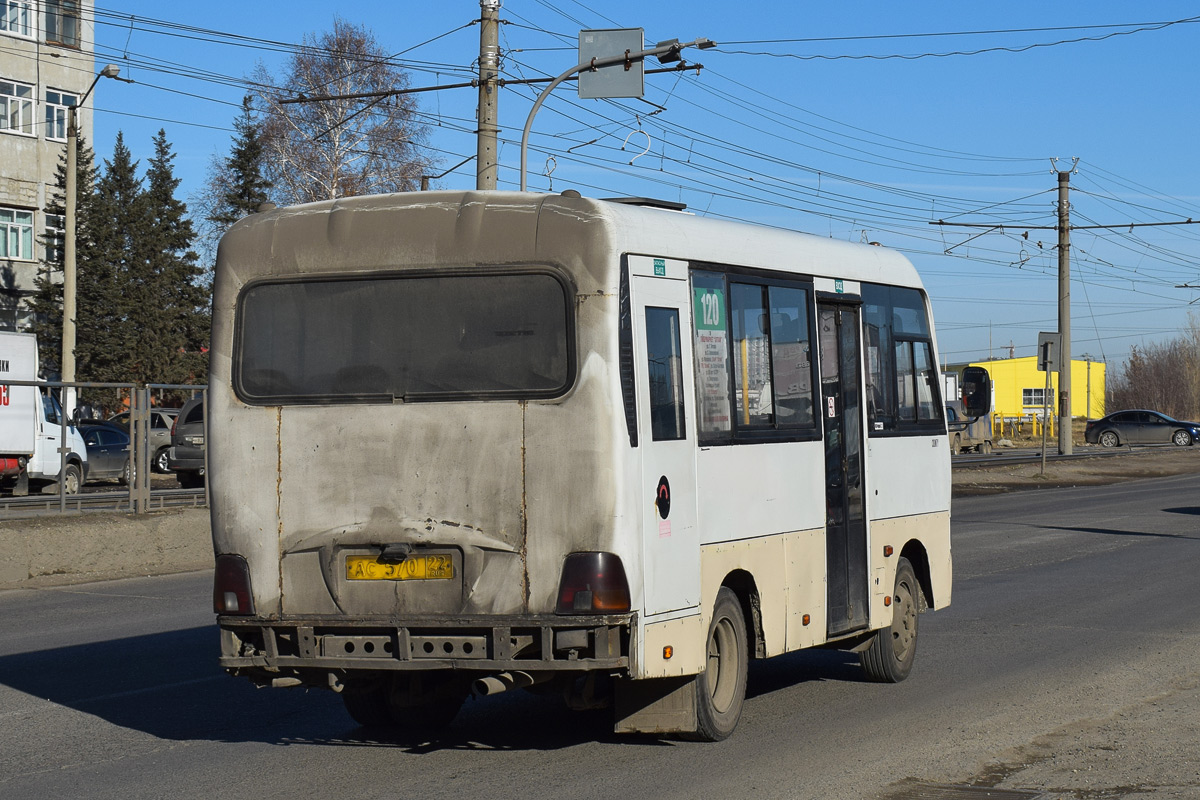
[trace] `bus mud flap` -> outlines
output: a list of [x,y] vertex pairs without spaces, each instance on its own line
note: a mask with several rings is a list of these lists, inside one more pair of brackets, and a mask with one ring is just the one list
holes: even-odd
[[696,675],[691,676],[640,680],[619,680],[615,687],[615,733],[687,733],[697,731],[696,702]]

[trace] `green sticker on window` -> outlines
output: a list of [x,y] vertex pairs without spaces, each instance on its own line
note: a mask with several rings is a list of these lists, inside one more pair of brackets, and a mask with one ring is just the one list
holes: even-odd
[[666,265],[664,259],[654,259],[653,263],[655,276],[666,276]]
[[694,288],[694,312],[695,326],[697,330],[725,330],[725,300],[723,291],[706,288]]

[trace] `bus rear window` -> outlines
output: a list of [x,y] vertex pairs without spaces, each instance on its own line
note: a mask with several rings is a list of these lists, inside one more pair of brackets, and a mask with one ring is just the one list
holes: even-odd
[[335,402],[380,402],[483,398],[541,398],[558,396],[568,390],[573,372],[570,289],[552,272],[415,274],[259,283],[245,288],[239,301],[233,377],[236,392],[244,401],[255,404],[293,404]]

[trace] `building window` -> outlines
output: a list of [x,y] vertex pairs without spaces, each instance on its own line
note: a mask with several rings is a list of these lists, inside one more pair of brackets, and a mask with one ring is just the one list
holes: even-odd
[[35,28],[34,24],[35,16],[33,5],[33,0],[0,0],[0,32],[19,36],[32,38]]
[[76,48],[80,47],[80,14],[78,0],[44,0],[46,41],[48,42]]
[[63,257],[65,221],[64,215],[58,214],[45,214],[45,234],[44,238],[45,248],[45,261],[50,264],[59,265],[63,263]]
[[15,82],[0,80],[0,130],[24,134],[33,135],[33,87]]
[[0,207],[0,258],[5,258],[19,260],[33,260],[33,212],[9,208]]
[[1023,407],[1043,407],[1045,403],[1045,392],[1044,388],[1026,388],[1022,390],[1022,403]]
[[69,120],[69,108],[78,104],[78,95],[64,93],[56,90],[47,90],[45,108],[46,138],[56,140],[67,140],[67,127]]

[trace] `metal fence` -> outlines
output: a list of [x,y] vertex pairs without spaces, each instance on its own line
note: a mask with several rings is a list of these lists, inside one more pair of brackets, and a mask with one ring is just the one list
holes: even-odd
[[[207,441],[204,447],[205,480],[202,490],[152,486],[153,461],[154,453],[151,449],[151,412],[163,408],[161,399],[169,394],[179,397],[201,394],[207,412],[207,387],[203,385],[110,383],[6,380],[5,386],[36,386],[40,395],[50,394],[58,402],[59,452],[59,469],[57,482],[52,481],[45,487],[30,485],[28,496],[14,496],[14,486],[6,484],[0,494],[0,517],[18,517],[95,510],[120,511],[137,514],[168,507],[185,505],[200,506],[209,504]],[[86,467],[81,473],[78,493],[71,492],[68,479],[69,432],[80,420],[80,410],[94,409],[91,400],[101,395],[121,397],[113,413],[128,411],[129,463],[128,481],[124,489],[115,491],[95,491],[95,487],[87,486],[88,478]],[[102,422],[115,414],[95,414],[91,419]],[[154,397],[159,397],[159,405],[154,404]]]

